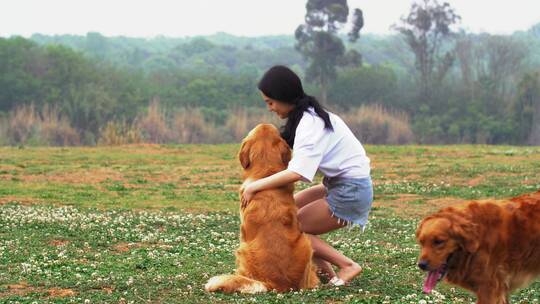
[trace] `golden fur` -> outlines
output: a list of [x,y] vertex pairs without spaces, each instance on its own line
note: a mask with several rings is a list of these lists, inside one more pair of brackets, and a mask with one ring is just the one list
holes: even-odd
[[[269,290],[284,291],[314,288],[318,285],[319,281],[312,263],[312,251],[311,244],[307,236],[300,231],[297,216],[297,209],[293,196],[293,183],[283,187],[257,192],[245,209],[241,209],[240,245],[236,253],[237,271],[232,275],[224,275],[211,278],[205,286],[206,291],[241,292],[248,293],[263,292]],[[285,169],[291,157],[291,151],[285,141],[281,138],[277,129],[273,125],[262,124],[254,128],[243,141],[238,157],[243,168],[243,177],[244,183],[259,179],[281,171]]]
[[[416,236],[421,248],[419,266],[425,270],[442,274],[448,282],[465,288],[475,293],[479,304],[509,304],[509,296],[512,291],[526,286],[540,275],[540,191],[534,193],[520,196],[509,200],[491,200],[469,201],[454,207],[449,207],[425,218],[418,227]],[[429,275],[425,285],[429,285]]]

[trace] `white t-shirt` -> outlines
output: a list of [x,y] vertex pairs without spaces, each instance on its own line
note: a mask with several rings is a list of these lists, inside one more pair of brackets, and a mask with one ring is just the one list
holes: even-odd
[[362,178],[369,177],[370,173],[370,161],[361,143],[354,135],[341,118],[332,113],[328,112],[334,130],[324,129],[324,121],[316,113],[312,106],[304,112],[296,130],[292,158],[288,165],[287,169],[301,175],[303,181],[312,182],[318,168],[326,177],[333,177],[337,176],[349,178]]

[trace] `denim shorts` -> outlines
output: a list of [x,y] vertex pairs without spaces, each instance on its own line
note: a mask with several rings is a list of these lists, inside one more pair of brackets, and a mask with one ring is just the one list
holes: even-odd
[[371,177],[361,178],[324,177],[323,184],[327,190],[327,194],[326,198],[333,216],[344,223],[349,226],[359,225],[364,229],[368,221],[368,217],[373,201],[373,190]]

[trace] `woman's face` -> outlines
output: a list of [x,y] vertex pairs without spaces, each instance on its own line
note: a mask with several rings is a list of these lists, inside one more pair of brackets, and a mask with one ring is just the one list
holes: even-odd
[[294,109],[294,105],[279,101],[270,98],[266,96],[261,91],[261,95],[267,106],[269,111],[271,112],[275,112],[281,119],[284,119],[288,117],[288,113],[293,109]]

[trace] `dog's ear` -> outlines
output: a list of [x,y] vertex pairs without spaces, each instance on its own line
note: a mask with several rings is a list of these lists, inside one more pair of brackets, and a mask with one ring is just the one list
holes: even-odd
[[288,165],[288,164],[291,159],[291,150],[289,146],[284,140],[280,139],[278,143],[279,151],[280,152],[282,161],[284,165]]
[[450,230],[452,237],[456,238],[460,243],[463,249],[470,253],[475,253],[478,249],[480,245],[478,226],[462,215],[457,214],[452,216],[450,220],[452,224]]
[[247,140],[243,140],[238,156],[240,162],[243,168],[246,169],[249,167],[250,163],[250,156],[251,142]]
[[416,236],[417,241],[420,235],[421,230],[422,232],[422,228],[425,222],[433,217],[429,216],[425,218],[420,222],[420,223],[417,228],[416,231],[415,236],[416,234]]

